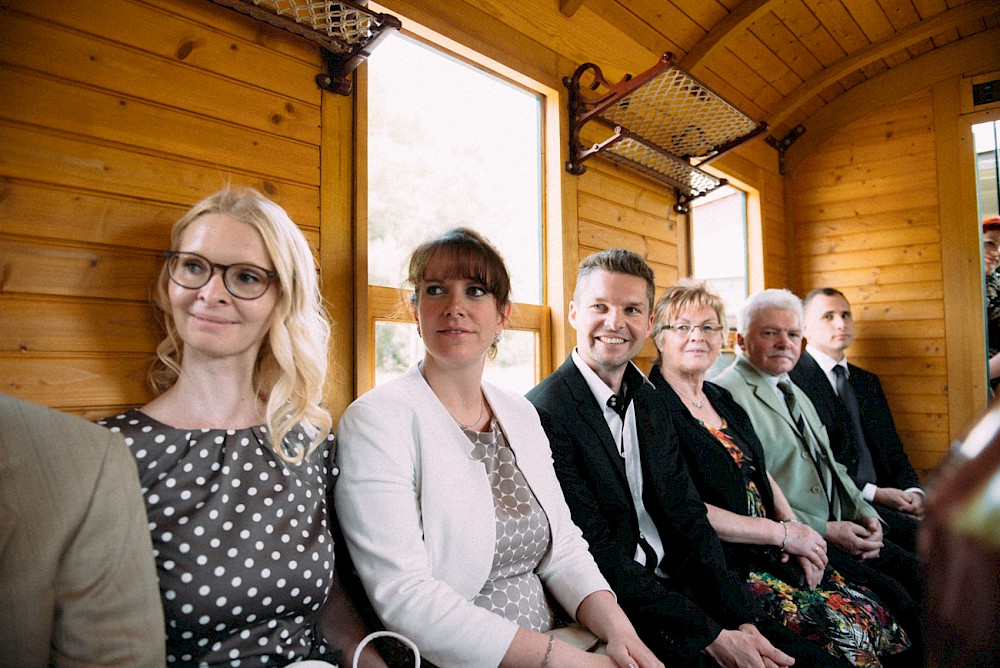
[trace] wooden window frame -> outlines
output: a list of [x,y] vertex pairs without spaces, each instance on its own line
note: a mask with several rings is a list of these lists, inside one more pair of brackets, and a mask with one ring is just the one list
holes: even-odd
[[[561,135],[559,108],[562,103],[561,93],[459,43],[409,20],[404,20],[404,35],[418,40],[500,78],[505,79],[539,96],[541,103],[541,168],[542,226],[540,231],[542,266],[541,305],[513,302],[509,330],[535,333],[535,381],[539,381],[551,373],[554,359],[563,356],[565,329],[561,324],[565,314],[563,302],[565,235],[556,222],[563,218],[562,167],[559,148]],[[367,176],[368,136],[368,69],[365,63],[355,71],[354,190],[354,241],[355,325],[354,388],[357,397],[374,387],[376,358],[375,325],[380,322],[414,323],[407,305],[408,293],[401,289],[368,284],[368,181]]]

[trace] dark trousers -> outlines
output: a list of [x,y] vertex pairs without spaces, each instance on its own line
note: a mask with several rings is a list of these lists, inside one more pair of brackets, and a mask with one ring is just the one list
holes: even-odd
[[[771,618],[765,618],[756,624],[759,631],[776,647],[796,659],[795,665],[810,668],[847,668],[853,665],[845,659],[833,656],[817,644],[803,638]],[[712,658],[705,654],[700,654],[694,657],[681,657],[662,647],[647,643],[668,668],[710,668],[718,665]]]
[[907,551],[916,553],[916,534],[921,522],[913,516],[881,504],[873,504],[885,524],[884,538]]

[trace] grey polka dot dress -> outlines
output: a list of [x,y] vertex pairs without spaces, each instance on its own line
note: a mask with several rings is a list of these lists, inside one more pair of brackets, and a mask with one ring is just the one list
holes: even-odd
[[[167,662],[173,665],[210,666],[281,666],[300,658],[332,658],[313,628],[314,615],[328,593],[334,564],[333,543],[327,523],[327,502],[338,472],[333,466],[333,436],[313,454],[308,464],[288,466],[273,452],[264,427],[229,430],[185,430],[166,426],[135,409],[122,414],[99,422],[114,431],[121,431],[137,464],[150,527],[167,627]],[[294,428],[285,439],[309,443],[304,431]]]
[[525,628],[537,631],[546,631],[552,628],[554,620],[540,579],[534,570],[549,549],[550,535],[547,517],[517,466],[514,456],[495,418],[488,433],[463,429],[474,446],[471,456],[484,464],[493,492],[496,520],[496,547],[490,577],[474,600],[475,605],[491,611]]

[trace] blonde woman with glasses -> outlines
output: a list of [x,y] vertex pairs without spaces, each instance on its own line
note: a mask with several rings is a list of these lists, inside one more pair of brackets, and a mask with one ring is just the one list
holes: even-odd
[[[337,662],[339,649],[350,657],[364,630],[335,577],[331,511],[336,475],[331,417],[322,405],[330,328],[320,298],[315,264],[307,240],[281,207],[254,191],[225,189],[198,202],[172,227],[171,246],[156,283],[155,302],[165,333],[149,376],[157,397],[142,407],[102,421],[109,429],[122,432],[138,466],[151,532],[166,620],[167,664],[245,666],[282,665],[307,657]],[[365,666],[385,666],[373,651],[368,649]]]

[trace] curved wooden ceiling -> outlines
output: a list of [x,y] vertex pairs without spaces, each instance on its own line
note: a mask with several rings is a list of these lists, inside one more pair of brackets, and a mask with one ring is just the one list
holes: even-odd
[[825,138],[848,116],[857,117],[868,103],[888,101],[878,94],[890,81],[897,96],[932,85],[951,71],[950,76],[967,73],[982,64],[986,70],[997,67],[1000,51],[1000,1],[991,0],[559,0],[563,15],[570,18],[588,9],[654,53],[672,51],[680,60],[681,66],[753,118],[769,122],[771,136],[780,140],[799,124],[805,127],[809,145]]

